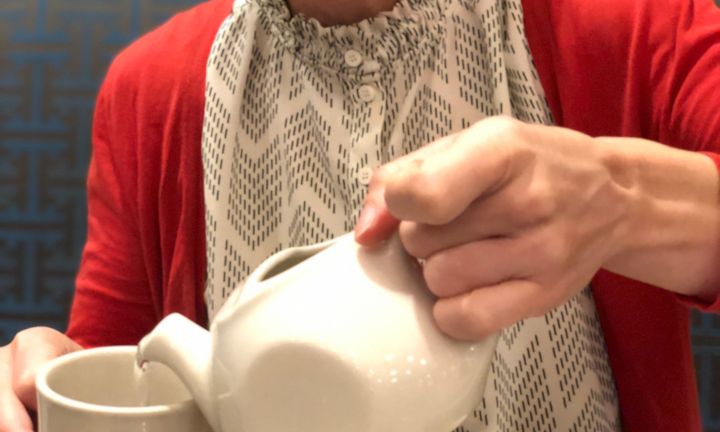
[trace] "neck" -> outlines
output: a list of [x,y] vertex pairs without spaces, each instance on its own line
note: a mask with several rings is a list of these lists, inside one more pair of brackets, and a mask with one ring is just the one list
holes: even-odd
[[381,12],[391,10],[398,0],[287,0],[290,9],[293,14],[300,14],[317,20],[324,26],[343,25],[352,24],[377,15]]

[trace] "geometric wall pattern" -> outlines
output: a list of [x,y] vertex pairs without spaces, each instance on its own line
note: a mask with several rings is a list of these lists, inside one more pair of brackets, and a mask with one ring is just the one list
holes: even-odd
[[95,96],[104,73],[113,55],[143,32],[157,25],[174,12],[196,2],[192,0],[0,0],[0,320],[0,343],[7,341],[17,330],[31,325],[42,324],[60,328],[64,326],[86,228],[85,180],[90,152],[90,129]]
[[693,348],[697,372],[700,402],[705,431],[720,432],[720,315],[714,315],[694,313],[692,319]]
[[98,86],[110,61],[117,52],[142,33],[159,24],[173,13],[198,2],[191,0],[0,0],[0,344],[4,344],[18,329],[39,324],[64,328],[75,275],[86,233],[86,203],[84,186],[89,159],[91,118]]
[[[0,0],[0,345],[7,343],[18,330],[35,325],[47,325],[60,329],[64,329],[79,259],[85,237],[86,219],[85,181],[90,151],[90,130],[94,101],[99,84],[110,61],[119,50],[141,34],[158,25],[173,13],[199,1],[195,0]],[[695,313],[692,320],[693,342],[705,431],[720,432],[720,317]]]

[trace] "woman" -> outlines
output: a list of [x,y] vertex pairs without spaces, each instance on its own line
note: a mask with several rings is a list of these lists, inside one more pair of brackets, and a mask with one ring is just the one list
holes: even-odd
[[425,281],[438,298],[434,312],[438,327],[453,337],[474,340],[504,329],[483,403],[458,430],[700,430],[684,302],[717,311],[719,222],[717,156],[720,136],[719,14],[709,0],[589,4],[581,1],[385,0],[326,2],[318,0],[257,0],[241,3],[217,0],[183,14],[128,48],[114,63],[98,98],[89,181],[89,230],[67,337],[44,329],[26,331],[1,352],[10,388],[0,389],[1,431],[31,426],[21,404],[32,406],[31,378],[37,365],[69,350],[104,344],[136,343],[163,315],[176,310],[202,323],[211,318],[231,291],[257,263],[279,248],[321,240],[355,228],[357,241],[372,245],[398,229],[406,249],[423,261]]

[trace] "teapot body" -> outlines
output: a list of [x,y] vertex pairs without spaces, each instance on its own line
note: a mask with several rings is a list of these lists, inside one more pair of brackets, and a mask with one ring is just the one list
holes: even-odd
[[424,284],[418,264],[405,253],[396,237],[377,247],[360,247],[349,233],[335,240],[315,246],[285,250],[268,259],[248,278],[242,290],[235,291],[218,314],[211,327],[212,365],[211,370],[212,392],[221,432],[326,432],[448,431],[457,426],[480,400],[497,340],[497,335],[479,343],[458,342],[440,333],[432,319],[433,297]]

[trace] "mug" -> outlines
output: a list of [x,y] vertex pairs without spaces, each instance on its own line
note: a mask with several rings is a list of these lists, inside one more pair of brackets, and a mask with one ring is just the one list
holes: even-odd
[[39,371],[36,381],[38,400],[39,432],[212,432],[184,385],[169,369],[159,364],[152,364],[140,375],[136,362],[137,346],[119,346],[82,350],[52,360]]

